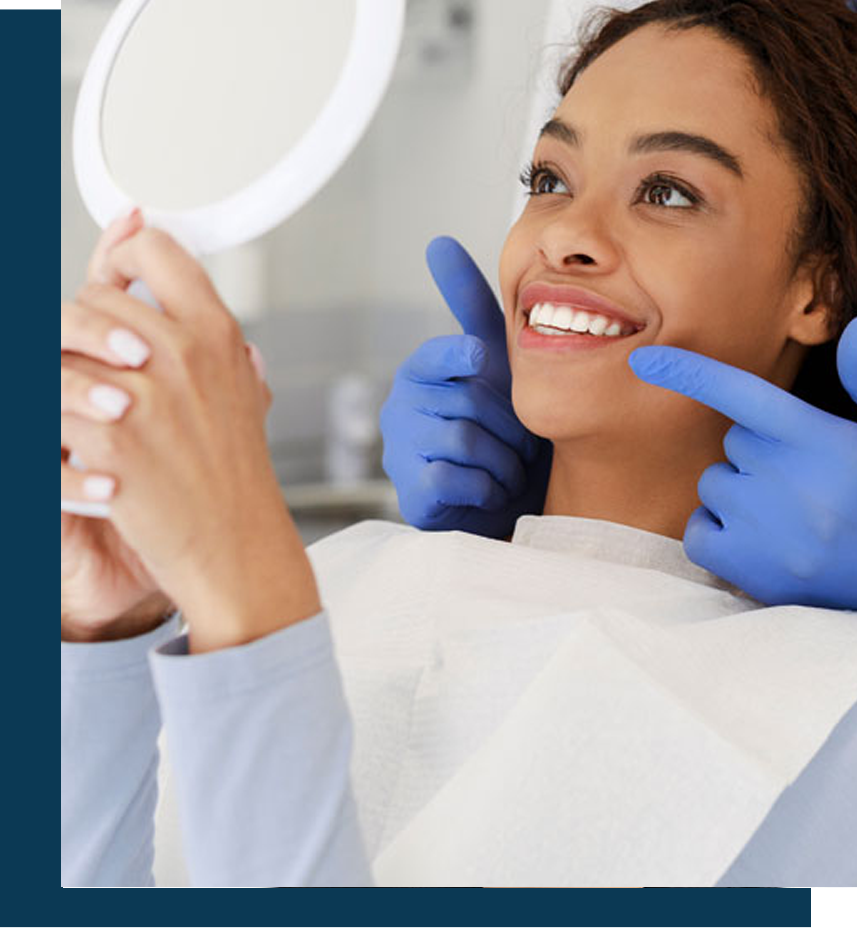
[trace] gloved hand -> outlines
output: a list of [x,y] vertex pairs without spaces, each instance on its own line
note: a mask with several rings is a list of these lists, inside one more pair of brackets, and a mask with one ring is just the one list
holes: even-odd
[[552,456],[552,444],[531,434],[519,421],[511,405],[511,379],[506,344],[504,316],[486,279],[461,245],[450,237],[438,237],[429,244],[426,255],[433,278],[465,334],[435,337],[422,345],[398,368],[390,394],[381,411],[385,471],[396,486],[403,519],[418,528],[436,530],[461,530],[489,537],[509,536],[519,515],[542,512]]
[[[735,421],[725,437],[724,446],[729,463],[716,463],[705,470],[697,486],[702,506],[693,513],[685,530],[684,547],[689,558],[767,604],[798,604],[857,609],[857,424],[828,414],[749,373],[686,350],[671,347],[649,346],[632,351],[629,362],[636,375],[648,383],[674,390],[714,408]],[[843,386],[857,403],[857,323],[854,319],[842,334],[837,351],[837,366]]]

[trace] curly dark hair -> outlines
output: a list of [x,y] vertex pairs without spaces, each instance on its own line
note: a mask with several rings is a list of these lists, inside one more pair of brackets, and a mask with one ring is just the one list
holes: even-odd
[[562,65],[556,84],[563,97],[584,69],[610,47],[639,28],[654,23],[675,31],[705,26],[741,50],[751,64],[760,94],[770,100],[777,114],[779,133],[802,177],[803,201],[790,246],[795,268],[811,254],[824,257],[815,292],[832,307],[834,328],[831,341],[810,349],[792,388],[794,394],[829,412],[857,421],[857,408],[841,385],[836,370],[836,341],[847,323],[857,315],[857,13],[843,0],[655,0],[629,11],[598,7],[584,20],[575,54]]

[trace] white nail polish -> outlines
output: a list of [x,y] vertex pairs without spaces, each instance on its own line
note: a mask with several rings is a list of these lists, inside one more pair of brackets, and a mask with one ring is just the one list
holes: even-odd
[[146,361],[150,354],[150,349],[139,337],[128,329],[113,329],[108,336],[108,345],[115,354],[128,365],[134,367],[139,367]]
[[89,390],[88,397],[93,406],[106,414],[112,419],[117,419],[121,417],[131,402],[131,397],[124,391],[111,385],[99,384]]
[[115,488],[115,481],[113,478],[104,476],[91,476],[86,478],[83,483],[83,489],[84,493],[88,499],[103,501],[111,498]]

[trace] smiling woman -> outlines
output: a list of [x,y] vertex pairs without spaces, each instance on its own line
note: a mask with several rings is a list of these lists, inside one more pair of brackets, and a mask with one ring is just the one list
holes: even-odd
[[[718,455],[728,423],[722,416],[679,395],[654,390],[637,380],[626,363],[630,352],[641,345],[667,344],[691,349],[754,373],[782,387],[791,389],[809,354],[825,344],[827,371],[815,359],[798,386],[804,397],[832,410],[845,392],[833,393],[835,339],[857,308],[857,164],[853,16],[841,3],[811,2],[792,13],[778,4],[691,3],[663,0],[626,13],[600,15],[579,55],[565,67],[558,83],[563,101],[542,130],[532,162],[522,176],[531,200],[507,239],[500,269],[516,414],[530,430],[553,441],[554,459],[544,512],[606,518],[680,538],[695,506],[698,477]],[[588,331],[583,296],[555,291],[550,335],[542,308],[525,298],[536,281],[541,287],[575,283],[634,323],[615,338],[560,334],[559,330]],[[574,397],[569,404],[556,403],[556,396]]]
[[[197,885],[831,885],[854,882],[857,853],[857,622],[845,611],[788,605],[767,607],[690,561],[678,540],[696,500],[698,475],[720,459],[727,421],[714,410],[636,379],[627,363],[633,349],[653,345],[685,346],[789,389],[809,353],[833,338],[855,310],[857,215],[857,170],[857,17],[836,0],[659,0],[631,13],[611,13],[565,75],[562,101],[541,134],[524,180],[533,196],[507,239],[499,267],[515,413],[530,430],[552,440],[554,451],[545,515],[520,517],[510,541],[364,522],[303,550],[271,474],[262,427],[267,400],[230,315],[201,269],[173,240],[128,221],[97,252],[101,280],[67,308],[68,330],[88,356],[68,365],[69,376],[123,387],[129,400],[110,420],[63,417],[70,435],[85,431],[114,490],[111,520],[123,546],[117,555],[102,535],[96,558],[64,539],[64,603],[63,688],[63,882],[149,884],[158,727],[163,716],[176,775],[190,875]],[[142,335],[150,353],[130,370],[111,368],[105,338],[117,323]],[[493,306],[485,280],[463,273],[446,278],[446,299]],[[138,276],[148,282],[166,313],[144,315],[122,286]],[[158,595],[157,612],[115,615],[117,564],[123,602]],[[486,381],[468,383],[478,416],[501,418]],[[165,598],[180,605],[191,632],[180,637],[177,617],[158,625]],[[795,99],[806,139],[797,146],[783,102]],[[451,413],[459,446],[477,435],[460,409]],[[750,461],[765,437],[737,437]],[[824,60],[828,69],[823,106],[815,113]],[[819,532],[838,528],[820,505]]]

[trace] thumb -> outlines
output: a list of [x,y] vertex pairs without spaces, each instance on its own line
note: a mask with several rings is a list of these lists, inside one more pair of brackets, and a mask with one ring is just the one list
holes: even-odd
[[486,374],[498,389],[508,393],[511,378],[508,362],[504,314],[488,282],[466,250],[452,237],[442,236],[431,240],[425,252],[430,272],[446,303],[466,334],[478,336],[487,346],[490,369]]
[[840,379],[842,384],[853,400],[857,403],[857,319],[853,319],[847,326],[840,338],[837,350],[837,366]]
[[127,288],[129,281],[112,269],[106,259],[111,249],[121,242],[137,233],[144,225],[142,214],[140,208],[134,208],[130,213],[120,216],[107,226],[98,240],[87,267],[86,282],[104,284],[115,286],[123,290]]
[[503,314],[491,288],[481,271],[465,249],[453,237],[443,236],[431,240],[426,251],[427,263],[434,280],[451,311],[462,327],[465,334],[476,335],[493,347],[492,343],[501,338],[505,341],[505,323]]

